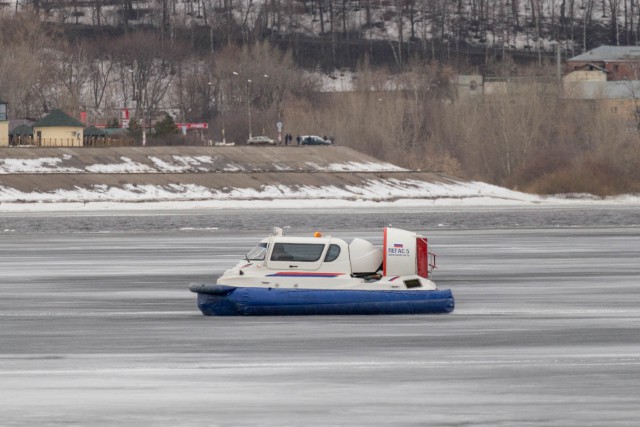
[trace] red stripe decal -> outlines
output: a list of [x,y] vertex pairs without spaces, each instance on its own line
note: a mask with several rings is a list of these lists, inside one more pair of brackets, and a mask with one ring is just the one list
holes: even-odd
[[387,227],[384,228],[383,241],[383,276],[386,276],[387,264]]

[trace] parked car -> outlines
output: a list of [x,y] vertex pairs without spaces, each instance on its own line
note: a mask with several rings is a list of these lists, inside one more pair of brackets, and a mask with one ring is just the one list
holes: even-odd
[[253,137],[247,140],[247,145],[274,145],[278,143],[275,140],[270,138],[266,136],[253,136]]
[[311,135],[304,135],[302,136],[301,137],[301,145],[331,145],[332,143],[329,139],[325,139],[319,136]]

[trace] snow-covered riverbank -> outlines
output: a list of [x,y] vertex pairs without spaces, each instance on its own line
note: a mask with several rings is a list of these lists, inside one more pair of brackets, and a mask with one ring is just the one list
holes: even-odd
[[344,147],[297,148],[293,147],[171,147],[137,148],[130,147],[103,149],[57,149],[5,150],[0,157],[0,211],[61,211],[129,209],[183,209],[187,208],[244,209],[285,208],[299,209],[349,207],[412,206],[418,207],[451,206],[567,205],[604,203],[640,205],[640,196],[625,196],[601,199],[588,195],[545,197],[518,192],[477,181],[466,181],[435,172],[410,171]]

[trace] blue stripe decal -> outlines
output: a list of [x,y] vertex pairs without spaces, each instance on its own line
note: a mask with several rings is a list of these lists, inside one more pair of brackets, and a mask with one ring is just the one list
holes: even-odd
[[335,278],[343,274],[339,273],[334,273],[336,274],[328,273],[277,273],[273,274],[270,274],[266,277],[303,277],[324,278]]

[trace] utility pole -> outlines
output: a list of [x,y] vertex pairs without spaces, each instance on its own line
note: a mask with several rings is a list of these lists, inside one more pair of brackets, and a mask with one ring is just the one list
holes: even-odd
[[246,85],[247,89],[247,98],[248,118],[249,138],[250,140],[252,137],[252,130],[251,115],[250,100],[251,102],[250,93],[250,85],[252,82],[251,78],[250,80],[249,78]]

